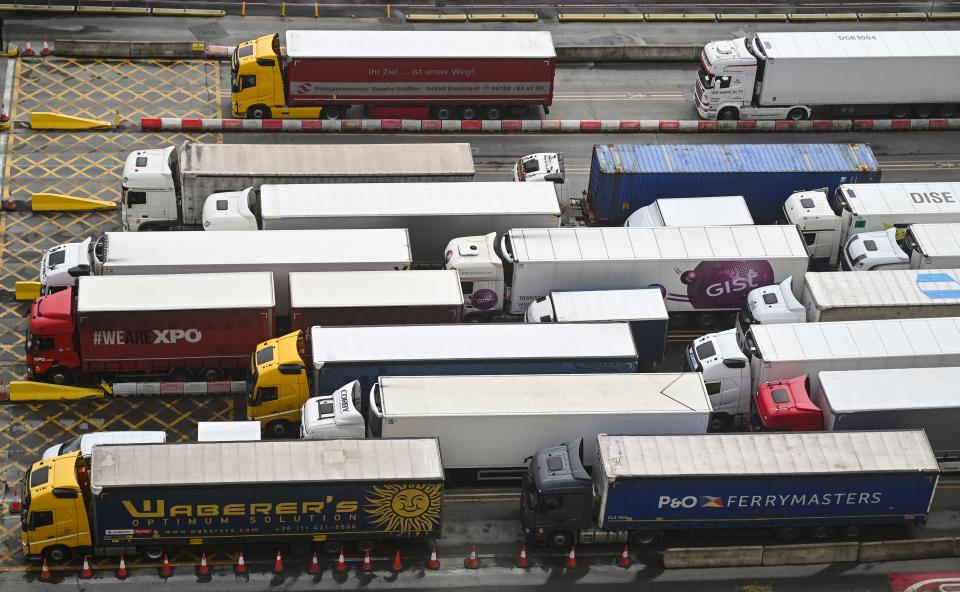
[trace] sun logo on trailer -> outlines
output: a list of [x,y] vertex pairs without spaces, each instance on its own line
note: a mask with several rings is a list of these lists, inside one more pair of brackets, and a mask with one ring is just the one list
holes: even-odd
[[374,525],[386,532],[407,533],[420,533],[434,530],[439,521],[441,502],[441,493],[440,486],[436,484],[426,484],[408,485],[395,485],[375,486],[372,491],[373,495],[365,498],[367,503],[364,510],[371,518]]

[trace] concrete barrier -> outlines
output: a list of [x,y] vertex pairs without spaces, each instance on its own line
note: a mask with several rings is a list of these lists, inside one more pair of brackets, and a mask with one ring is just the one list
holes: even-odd
[[134,41],[130,43],[130,58],[201,58],[205,56],[206,45],[202,42],[138,42]]
[[931,539],[903,540],[861,543],[857,560],[862,563],[878,562],[900,560],[954,557],[955,538],[933,538]]
[[673,548],[667,549],[663,556],[664,567],[668,569],[701,568],[710,567],[749,567],[762,566],[763,546],[740,546],[736,547]]
[[848,562],[857,562],[860,544],[856,542],[839,542],[835,543],[785,545],[779,546],[765,546],[763,551],[762,564],[766,566],[791,565]]
[[57,39],[54,45],[58,56],[81,57],[142,59],[159,58],[200,58],[205,57],[206,45],[201,42],[149,42],[127,41],[87,40],[65,40]]
[[557,58],[558,62],[657,62],[666,61],[671,62],[678,61],[689,62],[698,60],[702,46],[698,45],[619,45],[615,46],[556,46]]
[[112,58],[129,58],[131,42],[127,41],[91,40],[58,39],[53,42],[58,56],[77,57]]

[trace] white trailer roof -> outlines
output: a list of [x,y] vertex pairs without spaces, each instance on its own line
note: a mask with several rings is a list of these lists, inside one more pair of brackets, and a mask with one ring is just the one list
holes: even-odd
[[353,217],[454,215],[458,216],[510,214],[542,214],[560,216],[560,209],[553,183],[482,182],[466,182],[452,183],[440,182],[436,183],[376,183],[265,185],[261,187],[261,213],[264,219],[280,218]]
[[623,323],[529,324],[523,323],[492,324],[325,327],[312,327],[311,332],[312,353],[315,366],[320,367],[326,363],[376,361],[505,359],[579,358],[583,359],[612,357],[633,358],[636,352],[628,324]]
[[960,56],[960,31],[854,31],[850,32],[802,32],[756,33],[762,43],[767,56],[774,59],[793,59],[835,57],[898,57],[907,58],[937,56]]
[[727,226],[639,228],[635,227],[512,229],[509,234],[512,253],[516,261],[632,260],[695,259],[705,260],[718,259],[771,258],[775,257],[808,258],[803,242],[795,226],[768,225],[764,226]]
[[[960,213],[960,183],[932,183],[886,183],[841,185],[840,189],[852,213],[860,216],[873,215],[927,213]],[[932,203],[931,198],[941,199],[941,203]],[[949,201],[943,200],[945,194],[953,197]]]
[[957,386],[960,382],[960,367],[938,367],[932,368],[885,369],[840,371],[828,371],[819,373],[820,389],[830,408],[836,413],[849,413],[858,411],[945,408],[960,408],[960,400],[957,396]]
[[312,58],[364,58],[373,57],[396,58],[552,58],[556,56],[550,32],[529,31],[470,31],[464,30],[436,31],[326,30],[287,30],[285,42],[288,59]]
[[868,357],[874,358],[952,354],[960,354],[960,317],[930,318],[793,324],[753,325],[750,330],[759,349],[764,363],[783,361],[841,359]]
[[715,434],[668,436],[645,436],[599,435],[598,449],[605,477],[613,478],[681,476],[758,475],[778,475],[938,471],[938,465],[924,432],[920,430],[903,431]]
[[199,443],[109,446],[95,446],[91,462],[91,489],[98,495],[103,488],[118,487],[154,487],[192,485],[315,482],[329,481],[443,479],[443,469],[437,440],[424,439],[319,440]]
[[418,377],[384,376],[379,379],[385,417],[409,416],[534,415],[593,414],[660,412],[710,412],[712,407],[700,373],[645,374],[522,375],[498,376],[422,376]]
[[960,269],[932,270],[880,270],[862,273],[808,272],[804,277],[807,288],[819,308],[846,308],[872,306],[937,305],[960,304]]
[[661,292],[658,288],[639,289],[576,291],[555,291],[550,294],[557,322],[619,321],[649,319],[667,319],[668,315]]
[[297,272],[289,274],[289,281],[292,309],[321,308],[395,306],[440,305],[458,306],[463,304],[463,296],[458,273],[454,270],[412,270],[408,271]]
[[84,276],[79,277],[77,308],[79,312],[104,312],[176,310],[252,309],[269,309],[275,305],[273,273],[269,272],[251,272],[247,273],[214,273],[192,274]]
[[407,231],[403,229],[351,229],[347,230],[289,230],[205,232],[193,231],[149,232],[107,232],[107,262],[109,268],[152,266],[229,265],[358,262],[411,261],[411,254]]
[[330,177],[380,176],[471,175],[475,173],[471,148],[467,143],[350,144],[208,144],[186,143],[181,158],[184,173],[208,176],[275,177],[281,176]]
[[688,225],[684,221],[695,215],[698,220],[703,220],[712,225],[752,225],[754,221],[743,196],[716,196],[710,197],[676,198],[662,198],[655,200],[665,226],[681,226]]
[[912,224],[909,229],[917,244],[921,253],[928,257],[947,257],[960,256],[960,224]]

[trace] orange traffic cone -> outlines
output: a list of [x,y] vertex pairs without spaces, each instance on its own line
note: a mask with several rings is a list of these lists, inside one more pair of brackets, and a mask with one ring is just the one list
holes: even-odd
[[565,567],[569,569],[573,569],[577,567],[577,562],[575,554],[575,546],[572,545],[569,552],[568,556],[565,562]]
[[308,573],[314,575],[320,573],[320,567],[318,561],[318,557],[317,552],[314,551],[313,553],[311,562],[308,568]]
[[116,577],[119,579],[126,579],[129,575],[129,571],[126,566],[124,554],[120,553],[119,566],[116,572]]
[[[22,508],[22,504],[17,490],[14,490],[14,499],[10,503],[8,507],[9,513],[17,513],[21,512]],[[10,202],[12,205],[12,200]]]
[[339,573],[343,573],[347,571],[347,566],[345,561],[344,550],[342,546],[341,546],[338,557],[333,570]]
[[426,563],[426,569],[431,570],[439,570],[440,564],[437,555],[437,550],[436,546],[433,546],[431,552],[430,557]]
[[630,556],[629,547],[627,544],[625,544],[621,554],[618,558],[616,564],[619,567],[624,568],[628,568],[632,565],[632,560]]
[[162,559],[162,564],[159,570],[159,576],[162,578],[168,578],[172,576],[173,570],[170,564],[169,559],[167,553],[164,553]]
[[28,57],[32,57],[35,55],[33,50],[31,46],[31,42],[29,39],[26,43],[26,47],[23,52],[23,56]]
[[362,572],[367,574],[372,573],[372,566],[371,562],[370,553],[368,549],[364,549],[364,555],[361,567]]
[[238,575],[243,575],[247,573],[247,568],[245,562],[243,551],[241,550],[239,553],[237,562],[234,567],[234,573]]
[[43,43],[43,47],[41,51],[41,55],[45,57],[50,55],[51,53],[46,38],[44,38]]
[[527,556],[526,545],[522,545],[520,551],[519,556],[515,565],[519,568],[527,568],[529,565]]
[[[7,123],[9,120],[9,116],[6,111],[5,104],[2,102],[0,102],[0,124]],[[0,398],[0,400],[5,400],[9,397],[9,392],[7,388],[3,382],[0,382],[0,392],[7,396]]]
[[206,576],[210,574],[210,572],[206,556],[204,551],[201,554],[200,562],[197,568],[197,576]]
[[93,574],[89,562],[88,556],[84,555],[83,560],[82,568],[79,575],[79,579],[89,579],[93,577]]
[[278,575],[284,573],[284,566],[282,560],[281,552],[278,548],[277,552],[274,565],[272,570],[272,574],[273,573]]
[[394,573],[398,573],[403,570],[401,560],[399,549],[397,549],[391,565],[390,570]]
[[479,561],[477,555],[477,549],[476,545],[471,547],[471,550],[468,556],[464,562],[464,567],[468,569],[479,569]]
[[44,581],[49,581],[51,578],[51,574],[48,565],[46,557],[44,557],[42,561],[42,565],[41,570],[39,576],[39,580]]

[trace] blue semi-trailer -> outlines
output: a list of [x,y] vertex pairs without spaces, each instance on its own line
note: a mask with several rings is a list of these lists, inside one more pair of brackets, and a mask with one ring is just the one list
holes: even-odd
[[793,192],[826,188],[831,196],[839,185],[847,183],[871,183],[880,181],[881,169],[868,144],[759,144],[651,145],[594,145],[586,197],[588,217],[601,224],[621,225],[633,212],[662,198],[742,195],[756,223],[773,223],[781,214],[784,202]]
[[528,538],[534,543],[563,548],[573,543],[618,542],[646,545],[658,542],[667,531],[698,529],[771,529],[781,541],[793,541],[804,535],[819,541],[830,537],[857,538],[868,525],[925,524],[939,476],[938,464],[923,430],[896,431],[793,433],[758,433],[658,436],[599,435],[592,479],[584,470],[578,444],[556,446],[534,454],[522,483],[521,523]]
[[385,539],[439,538],[441,529],[441,501],[444,479],[438,441],[434,438],[371,440],[329,440],[122,445],[96,446],[89,460],[78,453],[42,460],[34,464],[24,478],[25,493],[21,517],[23,552],[25,559],[62,562],[78,556],[137,552],[155,561],[178,546],[195,546],[219,543],[324,543],[338,549],[346,541],[368,546]]

